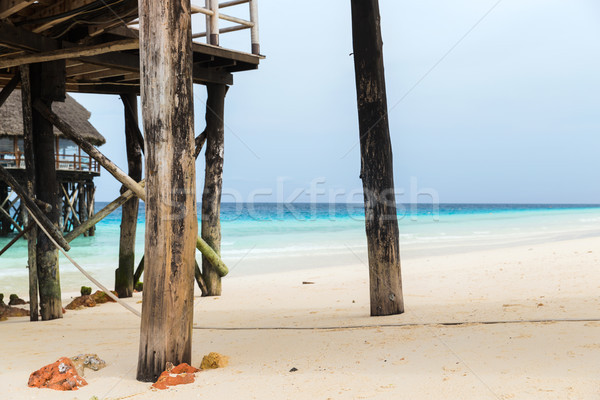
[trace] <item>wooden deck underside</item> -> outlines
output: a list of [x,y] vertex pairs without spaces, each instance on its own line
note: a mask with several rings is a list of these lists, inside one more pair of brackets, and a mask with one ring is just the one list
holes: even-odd
[[[126,23],[137,19],[137,0],[60,0],[56,1],[0,0],[0,23],[0,87],[5,86],[16,73],[18,65],[55,59],[66,59],[67,91],[87,93],[139,93],[139,40],[137,31],[127,27]],[[216,83],[233,84],[233,72],[257,69],[261,56],[228,49],[217,46],[193,42],[194,83]]]

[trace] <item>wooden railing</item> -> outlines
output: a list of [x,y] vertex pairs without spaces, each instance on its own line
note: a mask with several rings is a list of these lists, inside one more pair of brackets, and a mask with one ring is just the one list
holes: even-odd
[[[84,153],[79,154],[55,154],[56,166],[56,170],[72,171],[91,172],[100,173],[100,165],[92,158]],[[13,169],[25,169],[25,162],[23,153],[16,152],[0,152],[0,165],[6,168]]]
[[[192,39],[206,37],[206,43],[212,45],[219,46],[219,35],[225,33],[249,29],[251,38],[251,50],[252,54],[260,55],[258,16],[258,0],[232,0],[221,2],[218,0],[205,0],[205,7],[195,5],[192,0],[191,10],[192,14],[204,14],[206,17],[206,32],[192,33]],[[219,12],[222,9],[248,3],[249,9],[249,20],[248,20]],[[220,29],[219,25],[220,20],[228,21],[235,24]],[[134,27],[140,23],[137,19],[127,24]]]

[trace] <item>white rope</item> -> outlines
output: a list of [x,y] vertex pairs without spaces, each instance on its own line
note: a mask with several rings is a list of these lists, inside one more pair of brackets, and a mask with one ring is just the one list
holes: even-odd
[[130,311],[139,317],[141,317],[141,313],[137,310],[128,304],[121,300],[86,271],[72,258],[67,254],[64,250],[49,234],[32,212],[29,209],[29,216],[31,216],[47,237],[62,254],[87,278],[106,293],[109,297],[116,301],[116,302]]

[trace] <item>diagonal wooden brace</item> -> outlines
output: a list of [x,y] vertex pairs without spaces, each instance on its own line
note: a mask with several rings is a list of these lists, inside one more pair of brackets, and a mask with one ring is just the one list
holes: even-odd
[[32,199],[28,196],[27,192],[12,176],[4,167],[0,166],[0,178],[6,181],[17,194],[24,203],[27,209],[39,220],[41,225],[48,231],[50,235],[65,251],[69,251],[70,247],[59,230],[46,216]]
[[[146,196],[144,187],[136,182],[92,145],[88,142],[69,125],[43,103],[38,100],[33,105],[35,109],[65,135],[79,145],[83,151],[93,158],[136,196],[145,201]],[[218,272],[220,276],[225,276],[228,272],[228,268],[217,253],[199,236],[196,245],[197,249],[205,256]]]

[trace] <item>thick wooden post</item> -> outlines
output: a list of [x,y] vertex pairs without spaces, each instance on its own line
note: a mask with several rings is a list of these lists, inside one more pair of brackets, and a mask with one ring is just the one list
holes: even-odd
[[[61,208],[58,184],[55,167],[55,137],[53,133],[53,125],[33,108],[32,117],[36,192],[37,198],[51,205],[52,209],[47,215],[51,222],[58,226],[61,214]],[[58,251],[44,233],[39,231],[37,241],[37,265],[39,285],[40,311],[43,321],[62,317],[61,293],[59,276]],[[53,101],[64,101],[65,95],[65,63],[60,61],[41,64],[32,64],[30,68],[32,103],[38,100],[50,108]]]
[[[208,99],[207,97],[206,121],[205,180],[202,198],[201,236],[216,253],[220,255],[221,237],[220,212],[221,201],[224,148],[224,118],[225,98],[228,87],[222,84],[207,84]],[[202,274],[207,289],[206,296],[221,296],[221,276],[208,259],[202,256]]]
[[387,108],[379,9],[378,0],[351,0],[354,58],[359,121],[361,156],[361,176],[364,194],[369,266],[371,315],[379,316],[404,313],[399,248],[399,234],[394,191],[392,151],[387,114]]
[[[27,179],[26,186],[27,193],[33,198],[35,194],[35,173],[33,128],[33,124],[32,120],[33,116],[31,90],[30,70],[29,65],[20,66],[21,84],[22,109],[23,117],[24,143],[25,162]],[[38,281],[37,260],[36,262],[38,228],[32,218],[28,218],[27,224],[31,225],[31,229],[27,236],[28,244],[29,293],[30,303],[30,321],[37,321],[39,305],[38,296]]]
[[146,211],[145,272],[137,379],[141,381],[156,381],[168,361],[176,365],[182,362],[191,363],[195,248],[197,232],[193,114],[192,53],[190,0],[139,0],[140,34],[141,93],[145,138]]
[[[119,261],[119,265],[116,271],[115,284],[115,288],[120,298],[133,296],[134,286],[135,252],[135,245],[139,200],[137,197],[131,197],[122,207],[122,212],[120,232]],[[138,124],[137,113],[137,96],[134,94],[122,94],[121,98],[123,102],[125,110],[125,136],[128,164],[128,173],[131,178],[137,182],[141,180],[142,174],[142,167],[141,148],[137,136],[137,129]],[[123,186],[121,194],[128,190]]]

